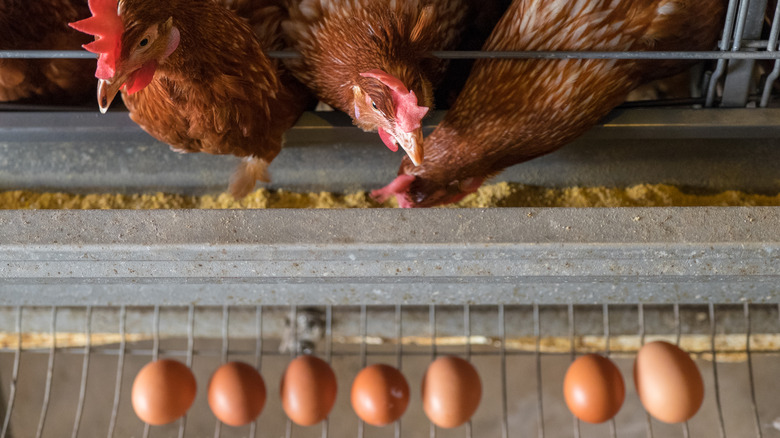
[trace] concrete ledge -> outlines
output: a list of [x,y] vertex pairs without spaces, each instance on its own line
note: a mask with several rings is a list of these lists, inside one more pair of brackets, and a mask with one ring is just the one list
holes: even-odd
[[141,211],[0,211],[0,303],[17,305],[288,304],[412,304],[629,303],[780,302],[780,207],[730,208],[686,208],[423,210],[286,210],[218,211],[181,210]]

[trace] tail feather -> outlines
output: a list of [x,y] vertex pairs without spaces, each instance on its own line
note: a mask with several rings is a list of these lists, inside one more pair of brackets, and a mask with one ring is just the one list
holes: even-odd
[[250,193],[254,188],[257,181],[268,183],[271,181],[270,174],[267,169],[270,163],[262,158],[254,157],[248,157],[243,159],[236,170],[231,177],[229,187],[229,191],[234,198],[241,199]]

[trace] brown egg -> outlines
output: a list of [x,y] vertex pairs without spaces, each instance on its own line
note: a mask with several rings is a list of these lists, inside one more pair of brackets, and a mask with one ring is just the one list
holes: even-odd
[[168,359],[162,359],[145,365],[136,376],[132,389],[132,405],[137,416],[143,421],[152,425],[161,425],[171,423],[184,415],[192,404],[195,398],[197,387],[195,377],[189,368],[180,362]]
[[638,396],[647,412],[657,419],[667,423],[677,423],[686,421],[695,415],[703,402],[704,394],[704,387],[701,375],[696,365],[687,353],[672,344],[661,341],[655,341],[644,345],[637,354],[634,366],[634,380]]
[[242,362],[229,362],[218,368],[212,376],[208,389],[208,402],[211,409],[217,418],[225,424],[233,426],[240,426],[250,423],[259,415],[263,408],[266,400],[266,388],[262,377],[254,367]]
[[304,426],[313,425],[322,421],[328,416],[335,403],[337,392],[337,384],[334,372],[326,362],[314,356],[304,355],[293,360],[288,366],[282,378],[280,386],[280,393],[283,409],[291,420],[297,424]]
[[409,398],[409,386],[403,374],[397,369],[391,366],[382,364],[375,364],[367,367],[360,371],[353,382],[351,393],[351,401],[353,408],[358,416],[367,423],[376,426],[382,426],[393,422],[402,416],[408,406]]
[[423,378],[422,389],[423,408],[430,421],[441,428],[453,428],[464,424],[473,416],[480,402],[482,389],[478,373],[470,363],[458,357],[448,356],[442,356],[430,364]]
[[607,421],[617,414],[621,407],[625,398],[625,385],[620,371],[610,359],[594,354],[588,354],[577,359],[570,365],[564,379],[564,397],[569,410],[580,420],[591,423],[601,423]]

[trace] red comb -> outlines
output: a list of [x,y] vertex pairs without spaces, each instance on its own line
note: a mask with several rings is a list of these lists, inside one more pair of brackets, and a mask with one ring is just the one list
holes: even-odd
[[405,174],[403,174],[398,176],[389,184],[381,189],[373,190],[370,195],[375,201],[382,203],[391,197],[395,195],[400,207],[405,208],[410,208],[413,204],[407,200],[406,194],[411,184],[415,180],[416,176]]
[[428,111],[428,107],[417,106],[417,98],[413,91],[409,91],[399,79],[381,70],[375,69],[361,74],[364,77],[370,77],[378,80],[387,86],[391,89],[393,101],[396,108],[396,112],[395,116],[397,124],[406,132],[411,132],[421,126],[421,120]]
[[116,69],[116,62],[121,50],[121,37],[123,30],[123,25],[117,9],[118,0],[89,0],[89,7],[93,17],[68,24],[73,28],[84,33],[95,36],[96,40],[82,47],[87,50],[99,55],[95,77],[101,79],[110,79],[114,76]]

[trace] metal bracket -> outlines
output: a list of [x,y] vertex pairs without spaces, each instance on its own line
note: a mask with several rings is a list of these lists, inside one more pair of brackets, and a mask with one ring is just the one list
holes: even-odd
[[[755,60],[749,59],[733,59],[728,61],[727,74],[724,82],[721,107],[745,107],[748,103],[751,90],[755,90],[756,86],[755,67]],[[740,6],[732,47],[733,51],[742,49],[743,41],[760,39],[767,4],[767,0],[743,0]]]

